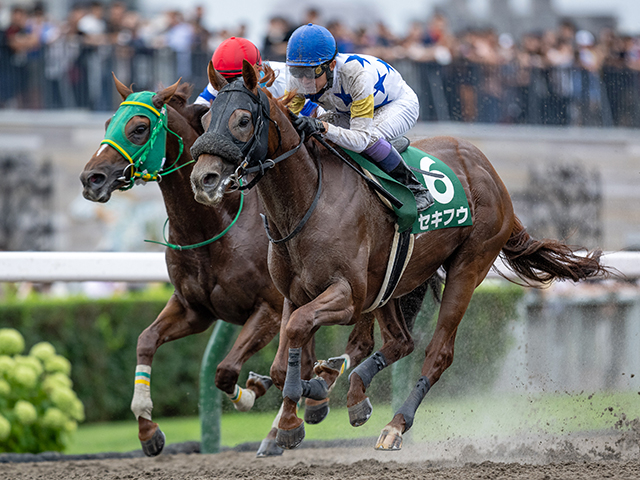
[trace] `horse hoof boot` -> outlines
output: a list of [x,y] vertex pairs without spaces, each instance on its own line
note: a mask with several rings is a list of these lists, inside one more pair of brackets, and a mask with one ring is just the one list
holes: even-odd
[[251,371],[249,374],[246,385],[248,388],[252,384],[257,384],[255,383],[261,384],[265,391],[266,392],[273,384],[272,379],[268,376],[260,375],[256,373]]
[[274,456],[279,456],[283,454],[284,449],[278,446],[275,440],[268,438],[263,439],[259,448],[257,452],[256,457],[260,458]]
[[328,399],[318,404],[306,404],[305,408],[304,417],[304,421],[309,424],[318,424],[324,420],[330,411]]
[[279,429],[276,436],[276,442],[277,446],[288,450],[293,449],[300,445],[305,436],[304,422],[298,426],[291,430],[287,430]]
[[362,425],[367,422],[371,415],[373,410],[372,405],[368,397],[366,397],[363,401],[353,406],[348,408],[349,420],[352,426],[357,427]]
[[165,445],[165,436],[163,432],[158,427],[153,435],[149,440],[145,441],[141,441],[142,449],[146,456],[150,456],[150,457],[159,455],[162,451]]
[[394,428],[386,427],[381,433],[375,447],[376,450],[393,451],[400,450],[402,447],[403,440],[401,432]]

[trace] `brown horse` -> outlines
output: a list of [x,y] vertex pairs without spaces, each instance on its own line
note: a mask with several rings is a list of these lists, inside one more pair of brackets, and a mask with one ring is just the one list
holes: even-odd
[[[209,80],[220,93],[210,112],[217,120],[193,146],[192,152],[197,161],[191,177],[197,201],[214,205],[222,201],[229,184],[254,172],[259,181],[256,187],[266,212],[265,225],[273,238],[269,251],[269,270],[278,289],[285,294],[279,349],[270,373],[274,382],[282,390],[285,407],[278,426],[277,443],[292,449],[304,439],[304,422],[296,416],[296,404],[305,385],[301,383],[298,364],[299,350],[320,326],[358,324],[380,291],[394,232],[395,217],[376,198],[365,181],[328,150],[314,141],[303,141],[294,128],[286,103],[289,98],[276,99],[258,86],[256,70],[245,61],[242,80],[229,84],[209,65]],[[440,137],[418,141],[414,146],[444,161],[457,174],[467,197],[474,225],[436,230],[416,235],[412,256],[390,302],[374,311],[385,344],[351,373],[347,404],[352,425],[362,425],[373,411],[365,392],[376,372],[412,352],[414,344],[397,299],[421,285],[442,266],[447,275],[436,327],[415,389],[380,435],[376,449],[400,449],[403,435],[410,427],[420,402],[452,362],[457,329],[474,292],[500,253],[519,277],[535,283],[567,278],[575,281],[607,273],[599,262],[600,251],[577,256],[572,248],[553,240],[533,240],[516,217],[508,191],[487,158],[474,145],[456,138]]]
[[[243,395],[237,384],[241,367],[250,357],[269,343],[279,331],[283,299],[271,280],[267,270],[267,255],[268,241],[260,222],[258,198],[255,193],[244,196],[244,204],[235,224],[217,241],[192,249],[166,249],[166,259],[169,276],[176,290],[158,317],[139,337],[137,348],[137,374],[148,383],[153,356],[161,344],[207,330],[216,319],[243,326],[231,350],[217,368],[215,382],[218,388],[238,400],[235,404],[239,410],[248,410],[253,404],[254,399],[263,395],[271,384],[270,378],[251,374]],[[152,96],[153,105],[158,111],[166,104],[168,128],[178,135],[168,134],[166,140],[166,165],[181,167],[162,177],[159,183],[169,220],[168,240],[171,244],[188,246],[212,239],[230,225],[240,208],[241,192],[230,195],[216,208],[204,206],[194,200],[189,180],[192,164],[189,148],[202,132],[201,116],[208,109],[186,103],[191,91],[191,86],[177,83]],[[113,191],[130,186],[132,164],[110,144],[102,146],[86,165],[80,177],[84,187],[83,194],[88,200],[107,203]],[[151,419],[152,401],[147,387],[141,394],[137,383],[132,406],[139,423],[139,437],[146,455],[158,455],[164,446],[164,435]],[[352,334],[358,343],[350,343],[346,350],[355,364],[371,353],[373,346],[373,319],[370,325]],[[134,115],[128,120],[124,129],[127,140],[136,145],[145,145],[150,136],[150,119],[145,116]],[[319,422],[328,411],[326,400],[315,402],[308,400],[305,416],[315,423]],[[312,340],[305,345],[303,378],[311,379],[315,359]],[[275,444],[275,426],[261,446],[258,456],[278,454],[282,452]],[[134,92],[115,79],[118,92],[125,100]],[[180,141],[184,142],[184,150],[180,158]]]

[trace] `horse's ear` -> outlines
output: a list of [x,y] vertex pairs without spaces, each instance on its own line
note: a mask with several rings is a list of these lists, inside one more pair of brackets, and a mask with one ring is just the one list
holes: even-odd
[[249,63],[245,58],[243,64],[242,73],[245,85],[248,89],[254,91],[258,84],[258,75],[255,67]]
[[208,112],[203,115],[201,119],[202,127],[203,127],[205,132],[207,131],[210,124],[211,118],[211,111],[209,110]]
[[176,83],[156,93],[153,97],[153,103],[156,108],[160,108],[164,105],[167,104],[172,97],[175,93],[181,81],[181,77]]
[[213,67],[212,61],[209,61],[207,69],[208,78],[210,83],[215,90],[220,91],[224,86],[228,84],[228,81]]
[[121,96],[123,100],[127,100],[126,99],[129,95],[133,93],[132,89],[126,86],[116,78],[114,71],[112,74],[115,84],[116,88],[118,92]]

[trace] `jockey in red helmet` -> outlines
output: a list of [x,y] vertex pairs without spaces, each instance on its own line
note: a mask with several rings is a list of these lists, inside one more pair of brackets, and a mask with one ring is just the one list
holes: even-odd
[[[242,75],[243,59],[262,70],[262,58],[259,49],[249,40],[239,37],[230,37],[222,42],[215,50],[211,60],[214,67],[219,73],[229,81],[233,81]],[[266,62],[273,69],[277,76],[273,84],[266,88],[276,97],[284,96],[286,84],[285,64],[280,62]],[[209,83],[194,103],[210,106],[212,101],[217,97],[217,91]],[[318,108],[315,103],[307,101],[300,113],[304,115],[311,115]],[[316,113],[320,114],[325,111],[320,108]]]

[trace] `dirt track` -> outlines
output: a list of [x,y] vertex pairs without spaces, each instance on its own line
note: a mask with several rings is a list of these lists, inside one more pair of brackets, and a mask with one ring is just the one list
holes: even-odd
[[285,452],[283,456],[256,460],[253,446],[247,451],[230,450],[215,455],[199,454],[163,454],[156,458],[119,458],[83,460],[76,458],[63,457],[57,461],[0,463],[0,478],[25,480],[46,479],[157,479],[161,480],[178,479],[299,479],[313,480],[342,479],[462,479],[583,480],[609,478],[631,480],[640,478],[640,464],[637,439],[618,435],[599,434],[556,438],[542,438],[510,439],[498,442],[470,443],[459,440],[435,444],[420,444],[406,445],[401,452],[377,452],[368,445],[371,441],[359,442],[358,446],[332,444],[330,448],[310,443],[296,450]]

